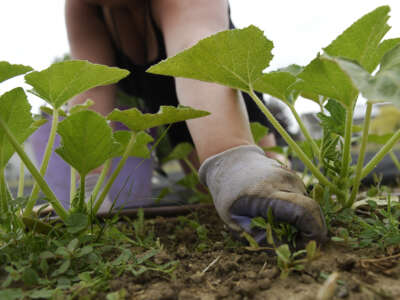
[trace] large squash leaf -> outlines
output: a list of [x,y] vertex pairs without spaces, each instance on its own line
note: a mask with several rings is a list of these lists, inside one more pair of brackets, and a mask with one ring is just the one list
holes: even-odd
[[371,101],[389,101],[398,106],[400,106],[400,45],[398,45],[384,56],[380,69],[375,76],[371,75],[368,71],[354,61],[350,61],[342,58],[327,58],[338,65],[352,80],[354,84],[362,94],[366,98]]
[[32,70],[34,70],[29,66],[28,66],[17,64],[11,64],[5,61],[0,61],[0,83],[16,76],[24,74]]
[[[0,97],[0,116],[7,125],[11,132],[20,143],[22,143],[38,128],[32,117],[31,110],[31,106],[28,101],[25,93],[22,88],[16,88],[8,92],[7,92]],[[4,168],[8,161],[15,151],[4,132],[0,129],[0,168]]]
[[158,74],[197,79],[204,81],[217,83],[241,90],[248,91],[251,85],[262,76],[262,71],[268,66],[272,56],[271,52],[273,45],[271,41],[266,38],[261,30],[254,26],[250,26],[243,29],[238,29],[223,31],[202,40],[192,47],[148,69],[148,72]]
[[167,124],[178,122],[190,119],[197,118],[209,115],[209,113],[205,111],[193,109],[193,108],[181,106],[176,107],[170,106],[161,106],[159,112],[155,114],[145,113],[140,112],[138,109],[134,108],[126,110],[114,109],[107,117],[107,119],[120,122],[127,126],[130,129],[135,132],[141,131],[146,129],[155,127]]
[[112,130],[103,116],[93,111],[87,110],[72,114],[59,123],[57,131],[61,138],[61,146],[55,150],[62,158],[79,172],[81,176],[85,176],[89,172],[97,167],[101,166],[107,159],[111,158],[114,153],[113,149],[119,146],[113,138]]
[[94,64],[87,61],[79,60],[71,60],[57,63],[42,71],[29,73],[25,77],[25,81],[33,87],[32,93],[43,99],[54,108],[60,108],[66,102],[75,96],[85,91],[95,87],[115,83],[128,75],[130,71],[98,64]]
[[381,42],[386,33],[390,30],[390,26],[387,23],[389,16],[390,9],[389,6],[382,6],[365,15],[355,22],[340,35],[328,46],[324,50],[329,56],[339,56],[356,61],[369,72],[371,72],[376,68],[384,54],[398,43],[399,39],[386,40],[383,44]]
[[320,55],[305,67],[303,72],[298,75],[298,77],[303,80],[295,83],[295,86],[302,91],[302,95],[318,103],[319,99],[318,96],[321,95],[327,98],[332,98],[338,101],[346,107],[351,108],[358,93],[351,80],[345,72],[333,62],[325,59],[324,60]]

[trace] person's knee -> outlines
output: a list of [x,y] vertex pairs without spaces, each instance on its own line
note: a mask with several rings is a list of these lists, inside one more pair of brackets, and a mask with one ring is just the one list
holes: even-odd
[[187,0],[183,1],[179,0],[152,0],[152,9],[155,19],[162,31],[164,35],[168,56],[172,56],[181,51],[192,46],[200,40],[215,33],[229,28],[228,5],[225,0]]

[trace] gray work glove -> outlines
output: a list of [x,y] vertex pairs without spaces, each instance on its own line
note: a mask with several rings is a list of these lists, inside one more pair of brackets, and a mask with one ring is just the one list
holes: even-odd
[[[267,217],[268,210],[270,209],[276,221],[290,224],[296,227],[300,233],[297,244],[303,246],[311,239],[321,243],[327,239],[327,230],[324,218],[317,202],[307,196],[304,184],[294,172],[283,167],[276,161],[266,157],[262,149],[254,145],[247,145],[233,148],[211,157],[204,161],[199,170],[200,179],[210,190],[217,212],[230,229],[236,232],[243,232],[254,233],[251,229],[251,219],[255,217]],[[259,242],[265,242],[265,230],[262,235],[252,236]]]

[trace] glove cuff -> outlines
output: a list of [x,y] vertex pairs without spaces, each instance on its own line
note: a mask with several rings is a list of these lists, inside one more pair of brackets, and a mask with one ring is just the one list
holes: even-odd
[[252,152],[258,153],[262,155],[265,155],[264,151],[259,147],[255,145],[242,145],[240,146],[234,147],[219,153],[208,158],[202,163],[199,169],[199,177],[202,184],[208,186],[207,181],[207,176],[208,172],[211,167],[218,166],[223,160],[228,159],[232,156],[241,155],[241,153],[245,153]]

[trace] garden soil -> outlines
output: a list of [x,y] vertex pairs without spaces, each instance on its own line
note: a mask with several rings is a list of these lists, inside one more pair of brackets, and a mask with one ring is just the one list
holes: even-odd
[[[146,228],[154,231],[164,248],[154,259],[157,264],[174,260],[179,262],[175,270],[172,274],[149,271],[136,277],[127,273],[111,282],[111,290],[126,289],[127,299],[147,300],[166,299],[190,300],[239,299],[274,299],[295,300],[317,299],[317,295],[323,287],[324,280],[334,272],[338,272],[339,277],[335,286],[334,297],[325,299],[400,299],[400,249],[395,248],[384,256],[372,250],[357,250],[331,242],[321,248],[317,258],[305,267],[303,272],[293,272],[285,279],[281,279],[275,256],[264,251],[249,251],[244,244],[234,241],[212,208],[202,208],[184,217],[190,220],[194,220],[207,229],[207,238],[200,241],[194,227],[182,225],[182,219],[177,217],[157,217],[146,220]],[[122,229],[126,224],[120,223]]]

